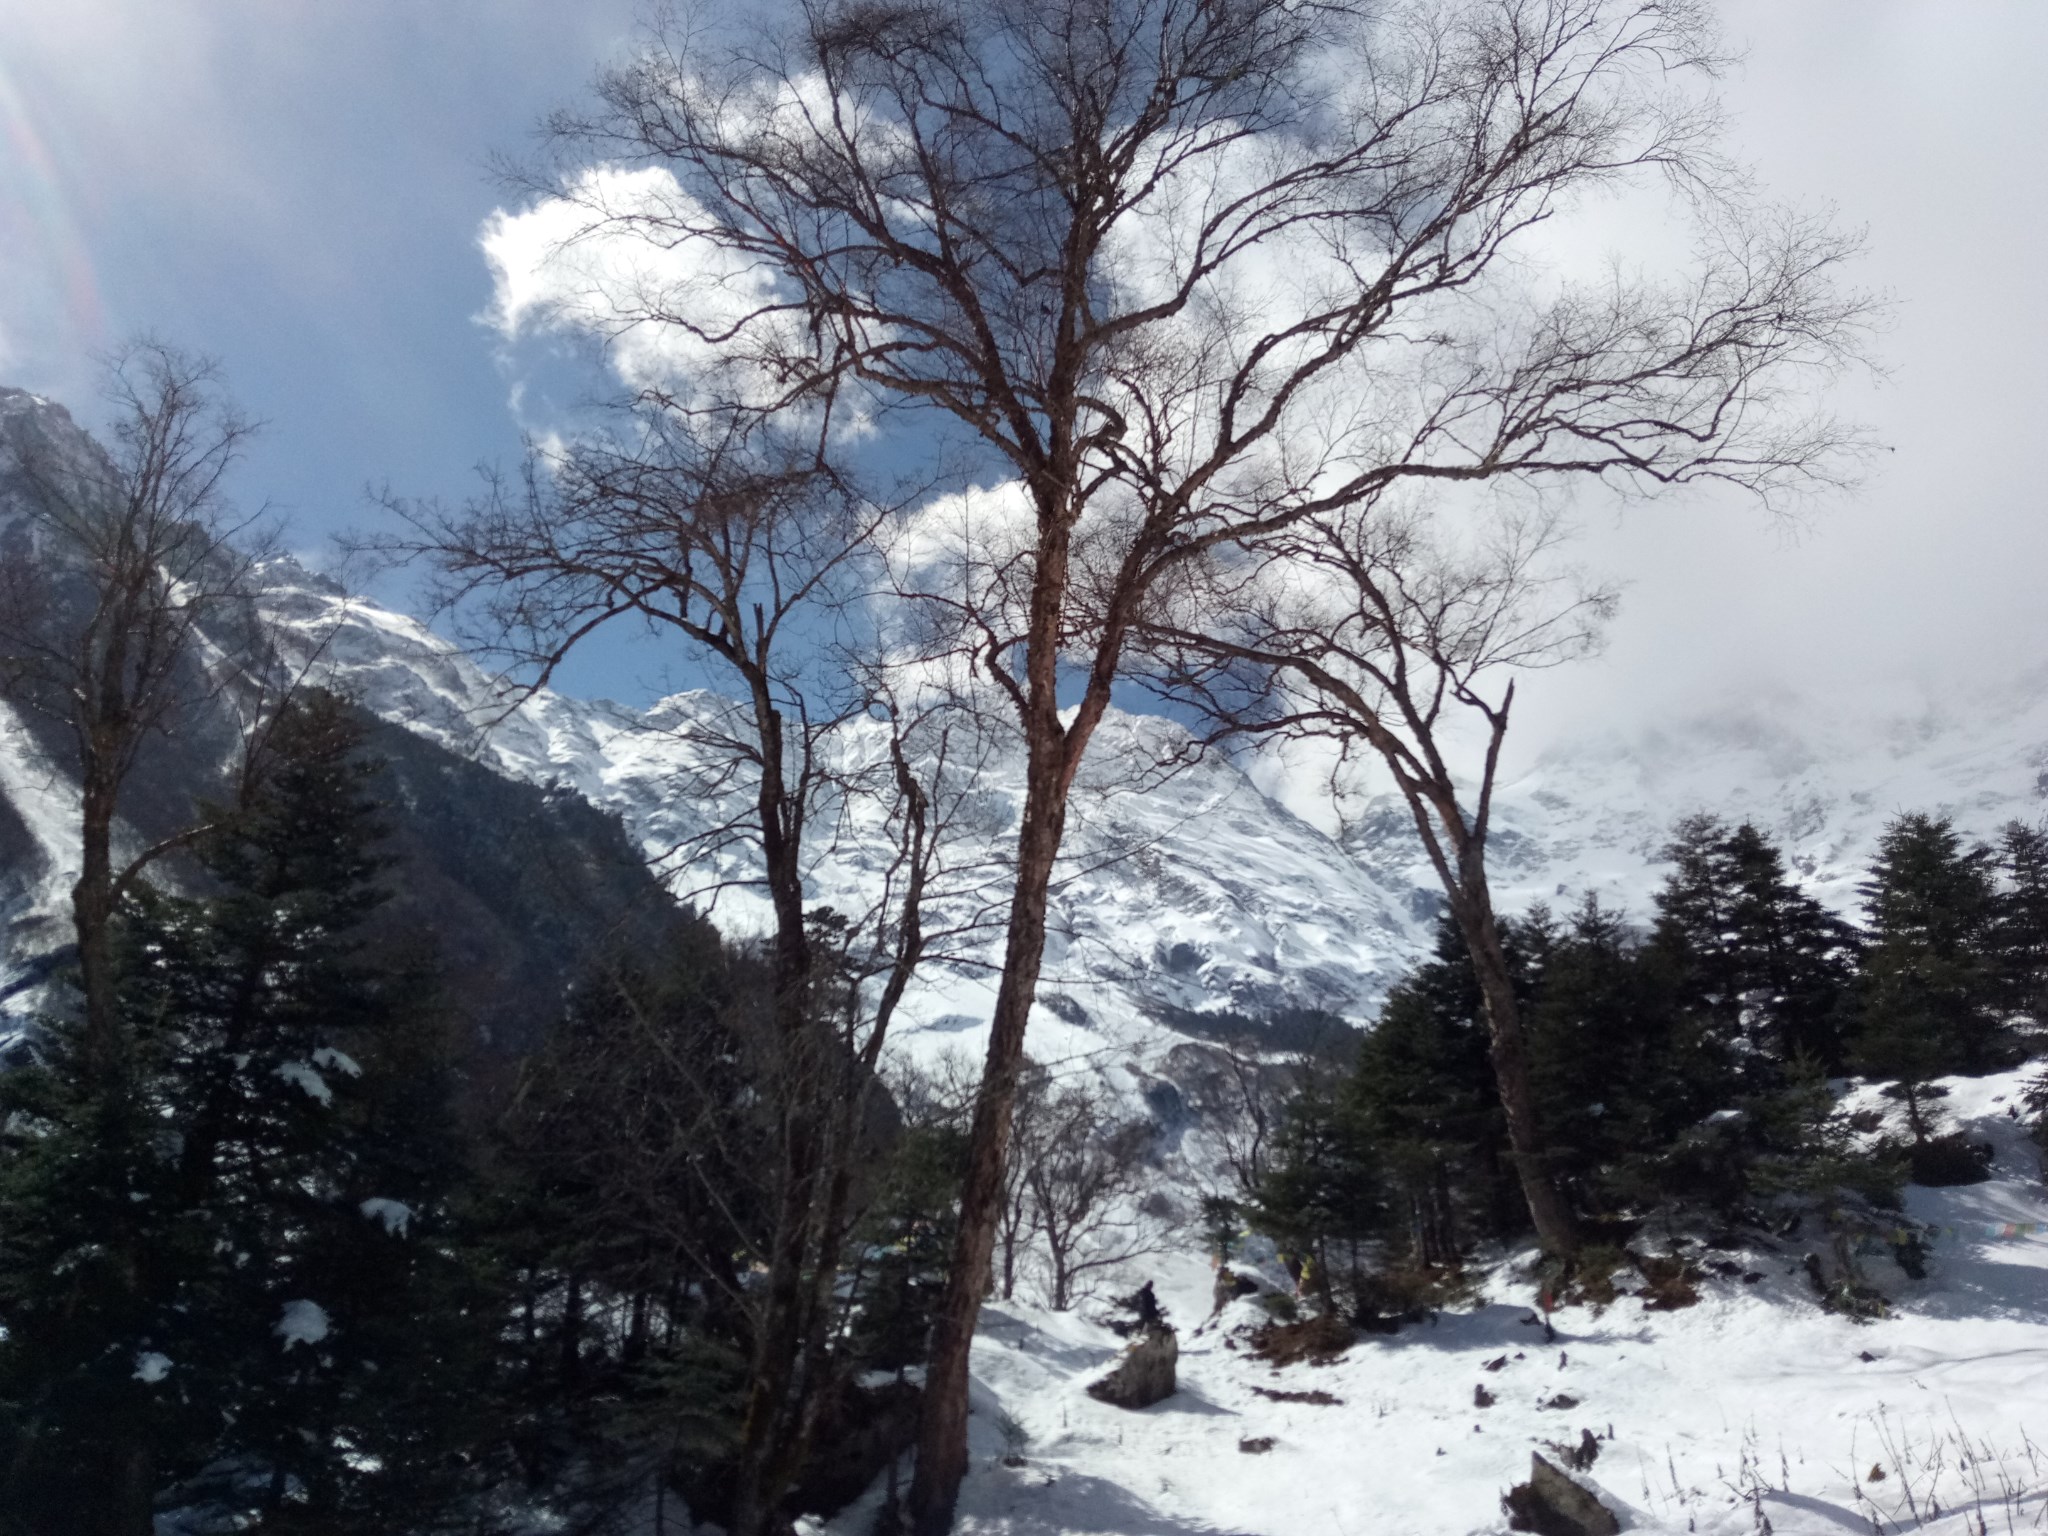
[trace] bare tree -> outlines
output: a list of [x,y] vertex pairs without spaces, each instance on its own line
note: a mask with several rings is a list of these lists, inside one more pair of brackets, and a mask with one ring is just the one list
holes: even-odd
[[1120,1116],[1115,1099],[1100,1081],[1059,1081],[1035,1073],[1020,1092],[1017,1134],[1011,1150],[1027,1195],[1030,1231],[1042,1247],[1048,1271],[1047,1303],[1055,1310],[1066,1310],[1080,1297],[1088,1276],[1126,1263],[1157,1247],[1160,1235],[1135,1207],[1144,1155],[1151,1136],[1147,1124]]
[[[1014,481],[944,576],[904,584],[953,620],[957,641],[1018,718],[1027,766],[1009,924],[949,1292],[936,1329],[911,1512],[919,1536],[946,1530],[965,1468],[968,1353],[1002,1200],[1005,1149],[1072,782],[1110,700],[1134,621],[1152,588],[1208,551],[1367,501],[1402,483],[1598,475],[1648,487],[1710,477],[1758,485],[1822,473],[1852,434],[1781,409],[1800,366],[1831,361],[1858,309],[1831,281],[1853,243],[1816,224],[1762,214],[1713,155],[1714,108],[1680,89],[1680,75],[1715,63],[1704,6],[1685,0],[1428,0],[1304,6],[1289,0],[931,0],[901,5],[798,0],[735,43],[673,23],[599,81],[600,110],[553,123],[571,170],[543,187],[586,207],[590,233],[635,240],[673,265],[601,298],[594,323],[669,332],[704,377],[724,372],[765,411],[847,388],[907,425],[923,422],[962,484]],[[1604,291],[1529,299],[1525,267],[1501,259],[1571,201],[1649,173],[1666,175],[1701,216],[1700,269],[1672,288],[1618,278]]]
[[[443,570],[445,603],[470,615],[486,642],[526,666],[536,687],[583,638],[621,617],[640,620],[682,641],[690,658],[737,688],[737,701],[687,726],[703,769],[683,790],[707,802],[735,791],[745,804],[672,852],[679,871],[720,870],[696,895],[739,883],[764,891],[770,911],[771,1048],[758,1063],[753,1085],[774,1112],[764,1179],[768,1231],[733,1231],[709,1273],[742,1250],[766,1272],[761,1291],[732,1298],[749,1314],[752,1353],[729,1527],[739,1536],[769,1528],[804,1459],[828,1387],[841,1254],[857,1213],[852,1202],[879,1059],[895,1012],[932,939],[926,912],[941,839],[974,758],[927,700],[879,670],[859,639],[878,523],[888,515],[843,485],[816,446],[742,413],[694,414],[649,396],[627,413],[624,440],[594,436],[530,460],[524,475],[457,513],[401,505],[420,537],[400,549],[428,554]],[[840,844],[847,820],[877,806],[894,849],[866,911],[826,913],[810,904],[813,865]],[[864,754],[849,742],[864,730],[883,744]]]
[[[1390,774],[1422,841],[1479,978],[1498,1089],[1524,1195],[1544,1248],[1563,1259],[1575,1251],[1574,1224],[1550,1174],[1532,1095],[1523,1029],[1488,884],[1484,856],[1499,762],[1514,696],[1514,671],[1566,661],[1592,649],[1613,597],[1546,563],[1563,532],[1555,516],[1508,518],[1462,548],[1448,548],[1415,518],[1367,505],[1303,521],[1241,559],[1216,561],[1177,594],[1166,594],[1146,626],[1145,642],[1161,666],[1163,687],[1199,703],[1224,734],[1328,738],[1346,755],[1361,750]],[[1479,725],[1476,775],[1465,779],[1456,766],[1460,730],[1470,722]]]
[[[1005,1301],[1014,1299],[1019,1273],[1019,1259],[1027,1255],[1033,1224],[1033,1195],[1029,1179],[1030,1158],[1021,1151],[1026,1145],[1037,1146],[1042,1140],[1040,1124],[1043,1117],[1045,1076],[1043,1070],[1027,1060],[1013,1108],[1011,1154],[1005,1164],[1001,1201],[997,1218],[996,1246],[992,1256],[991,1282]],[[977,1095],[970,1095],[966,1101],[971,1105]]]
[[1208,1058],[1221,1063],[1216,1076],[1221,1091],[1212,1107],[1216,1139],[1239,1198],[1254,1197],[1266,1173],[1273,1131],[1294,1086],[1290,1070],[1261,1060],[1244,1048],[1229,1046],[1214,1049]]
[[[0,549],[0,689],[9,702],[57,722],[74,743],[80,786],[81,865],[72,893],[88,1067],[102,1082],[119,1078],[127,1057],[115,991],[110,933],[118,901],[151,864],[196,834],[188,829],[117,862],[113,830],[125,786],[150,740],[175,731],[184,715],[219,695],[230,680],[210,673],[200,654],[200,626],[244,594],[250,553],[229,542],[250,525],[231,516],[223,484],[254,428],[223,396],[216,364],[146,340],[117,355],[108,366],[106,394],[114,412],[112,453],[47,438],[16,442],[11,469],[31,513]],[[214,657],[215,671],[248,668],[250,658]]]

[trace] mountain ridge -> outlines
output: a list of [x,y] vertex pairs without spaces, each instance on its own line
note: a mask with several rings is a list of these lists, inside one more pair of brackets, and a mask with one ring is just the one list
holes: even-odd
[[[1163,717],[1111,712],[1088,756],[1059,878],[1034,1049],[1057,1056],[1164,1044],[1183,1036],[1160,1021],[1202,1013],[1251,1016],[1312,1010],[1367,1024],[1389,986],[1428,949],[1440,897],[1405,808],[1388,795],[1366,801],[1336,833],[1319,826],[1302,788],[1267,785],[1257,764],[1190,752],[1187,732]],[[1856,881],[1887,815],[1902,809],[1952,810],[1967,833],[1988,834],[2008,816],[2039,817],[2048,788],[2048,670],[2016,682],[1996,704],[1954,700],[1917,718],[1877,719],[1776,700],[1554,748],[1499,788],[1489,849],[1499,908],[1508,912],[1590,890],[1644,920],[1673,822],[1692,810],[1752,820],[1783,843],[1790,868],[1821,898],[1853,914]],[[362,597],[289,558],[260,565],[253,599],[287,670],[344,691],[374,715],[509,781],[576,795],[618,821],[646,864],[735,933],[760,931],[766,911],[749,890],[745,847],[705,834],[744,813],[744,784],[718,775],[704,740],[727,702],[705,691],[675,694],[642,708],[539,690],[519,702],[482,666],[420,621]],[[1001,866],[1021,801],[1021,758],[997,749],[969,788],[956,884],[948,921],[971,936],[929,965],[906,1006],[904,1034],[918,1049],[964,1043],[987,1017],[1000,942]],[[0,705],[0,906],[16,971],[60,933],[70,786],[15,713]],[[858,910],[889,860],[883,829],[856,817],[810,868],[813,903]],[[0,440],[58,442],[68,454],[100,454],[60,405],[0,389]],[[30,508],[0,485],[0,537],[32,537]],[[880,749],[879,726],[853,721],[837,749],[856,757]]]

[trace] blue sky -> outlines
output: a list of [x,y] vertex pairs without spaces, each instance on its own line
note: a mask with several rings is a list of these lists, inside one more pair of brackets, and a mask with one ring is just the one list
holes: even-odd
[[56,0],[0,5],[0,379],[55,396],[93,420],[94,353],[139,329],[220,358],[243,408],[267,423],[237,481],[244,503],[275,502],[297,547],[319,551],[335,531],[367,521],[366,484],[457,499],[473,487],[476,463],[516,457],[520,437],[507,401],[511,381],[478,317],[492,289],[475,241],[482,221],[506,196],[486,165],[492,153],[522,153],[543,110],[578,97],[599,62],[625,43],[633,5],[545,0],[347,0],[347,4],[301,5],[264,0]]
[[[222,358],[239,400],[269,426],[240,477],[243,500],[277,504],[302,549],[369,518],[364,486],[455,498],[473,486],[473,465],[517,454],[512,394],[532,356],[508,361],[478,317],[492,298],[478,230],[508,195],[486,169],[491,154],[520,154],[543,111],[579,99],[595,67],[630,38],[633,0],[0,0],[0,379],[58,396],[91,421],[92,353],[141,328]],[[1730,0],[1723,13],[1748,62],[1727,84],[1734,148],[1774,190],[1871,230],[1867,281],[1897,295],[1898,321],[1883,345],[1891,382],[1844,397],[1897,448],[1862,495],[1787,531],[1743,507],[1708,501],[1593,522],[1586,558],[1630,584],[1606,659],[1543,680],[1543,708],[1559,730],[1655,704],[1786,686],[1938,692],[1961,680],[2048,666],[2040,587],[2048,536],[2032,448],[2048,415],[2048,287],[2037,275],[2048,240],[2048,99],[2035,74],[2048,49],[2048,8],[2036,1]],[[658,681],[644,652],[597,654],[569,678],[577,689],[639,697]]]

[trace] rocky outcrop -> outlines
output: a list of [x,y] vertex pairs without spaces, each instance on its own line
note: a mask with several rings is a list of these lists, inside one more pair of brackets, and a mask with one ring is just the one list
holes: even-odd
[[1617,1516],[1592,1489],[1546,1460],[1540,1453],[1532,1453],[1531,1481],[1514,1487],[1502,1500],[1512,1530],[1534,1533],[1538,1536],[1617,1536],[1622,1529]]
[[1144,1408],[1173,1395],[1177,1389],[1176,1374],[1178,1350],[1176,1332],[1170,1327],[1158,1327],[1146,1332],[1130,1345],[1110,1373],[1087,1388],[1088,1394],[1100,1401],[1128,1409]]

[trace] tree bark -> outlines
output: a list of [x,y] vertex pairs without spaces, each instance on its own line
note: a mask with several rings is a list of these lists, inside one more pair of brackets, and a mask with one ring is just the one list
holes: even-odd
[[783,720],[768,694],[765,678],[752,677],[757,738],[762,754],[756,809],[762,838],[764,871],[774,912],[775,1069],[786,1074],[775,1226],[770,1245],[766,1294],[756,1333],[729,1521],[732,1536],[760,1536],[776,1511],[789,1479],[799,1373],[805,1343],[804,1272],[816,1219],[814,1209],[821,1171],[820,1076],[828,1067],[811,1033],[816,1026],[810,1003],[812,957],[805,925],[800,847],[785,773]]
[[1047,740],[1034,740],[1003,971],[991,1023],[991,1038],[970,1134],[970,1162],[963,1185],[954,1252],[933,1329],[914,1474],[908,1502],[911,1536],[944,1536],[950,1529],[968,1462],[967,1424],[970,1353],[1001,1213],[1012,1116],[1023,1061],[1026,1030],[1043,958],[1050,881],[1064,831],[1067,789],[1058,734]]
[[[122,1035],[112,942],[114,904],[111,835],[117,787],[90,762],[83,776],[81,822],[81,872],[71,891],[84,1017],[83,1049],[88,1081],[109,1104],[126,1092],[127,1061]],[[97,1510],[82,1511],[82,1536],[148,1536],[152,1530],[155,1484],[153,1449],[145,1437],[123,1438],[112,1445],[106,1503]],[[128,1285],[140,1288],[134,1235],[125,1222],[107,1240],[124,1261],[120,1268]]]
[[1551,1256],[1569,1262],[1579,1248],[1576,1226],[1552,1176],[1534,1102],[1526,1040],[1510,970],[1490,903],[1467,900],[1453,903],[1453,915],[1464,938],[1479,983],[1489,1035],[1490,1055],[1518,1180],[1541,1247]]
[[84,1054],[89,1077],[98,1086],[109,1087],[119,1078],[124,1064],[112,952],[113,888],[111,829],[118,788],[89,762],[83,775],[81,810],[81,870],[71,892],[81,991],[84,1003]]

